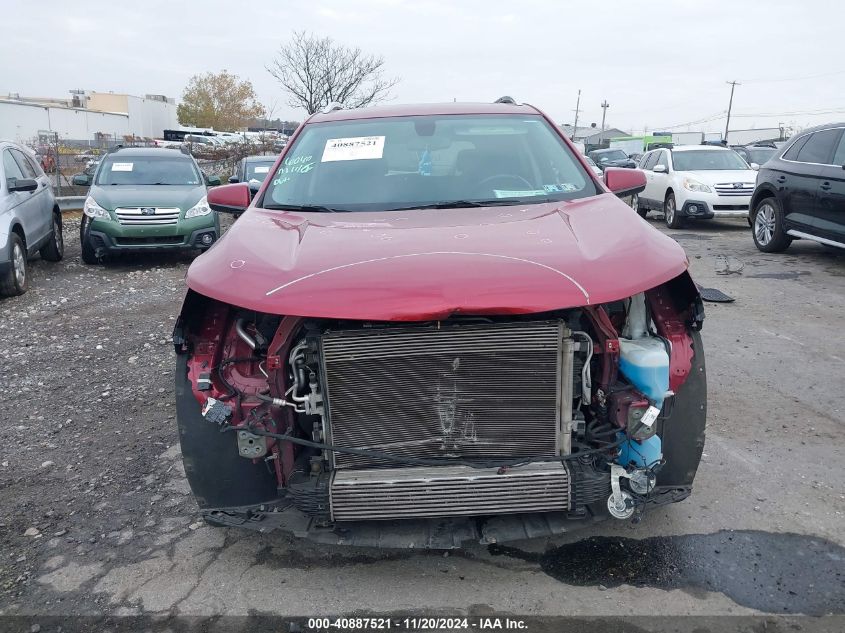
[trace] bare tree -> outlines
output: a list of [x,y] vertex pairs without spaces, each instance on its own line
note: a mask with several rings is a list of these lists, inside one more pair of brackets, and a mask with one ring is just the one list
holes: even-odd
[[310,115],[333,102],[339,102],[348,107],[361,107],[382,101],[390,97],[390,91],[400,79],[384,77],[384,57],[365,53],[359,48],[351,48],[338,43],[327,37],[321,38],[303,31],[296,31],[289,42],[281,46],[276,57],[267,69],[270,74],[277,79],[288,94],[288,106],[305,109]]

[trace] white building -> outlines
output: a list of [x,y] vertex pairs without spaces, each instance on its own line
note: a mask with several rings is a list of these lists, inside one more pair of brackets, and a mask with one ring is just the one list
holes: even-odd
[[161,138],[165,129],[178,127],[176,101],[159,95],[148,95],[141,97],[123,94],[88,92],[79,91],[72,99],[0,98],[0,137],[25,142],[37,136],[39,132],[48,130],[58,133],[61,140],[94,142],[104,137],[120,140],[129,135],[144,138]]

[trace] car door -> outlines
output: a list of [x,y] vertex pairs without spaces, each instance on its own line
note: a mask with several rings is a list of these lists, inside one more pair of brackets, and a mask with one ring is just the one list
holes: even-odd
[[35,166],[34,162],[21,151],[10,147],[9,151],[22,171],[24,178],[36,180],[38,187],[35,191],[29,193],[27,204],[33,215],[34,230],[30,233],[29,244],[33,246],[40,243],[48,237],[52,229],[52,214],[53,200],[50,189],[50,180],[39,168]]
[[[655,151],[657,157],[651,169],[653,177],[653,198],[657,207],[662,210],[663,205],[670,182],[670,176],[671,168],[668,149],[660,149]],[[655,172],[654,169],[659,166],[663,166],[666,171],[662,172]]]
[[2,149],[2,159],[4,175],[10,200],[9,208],[22,225],[28,248],[30,252],[40,230],[40,223],[37,200],[33,200],[33,192],[17,191],[13,192],[9,190],[17,181],[25,178],[24,173],[13,156],[10,149]]
[[845,134],[840,127],[840,134],[837,145],[830,163],[822,166],[819,177],[819,184],[813,222],[816,235],[841,243],[845,245]]
[[646,178],[646,187],[639,197],[640,201],[651,207],[654,205],[653,199],[654,197],[653,193],[654,183],[652,168],[657,159],[656,152],[648,152],[641,159],[639,167],[644,173]]
[[778,196],[782,206],[787,230],[793,229],[798,231],[813,232],[815,223],[814,217],[817,200],[817,193],[820,185],[822,167],[830,161],[840,136],[840,129],[818,131],[798,140],[782,157],[774,167],[772,177],[778,191]]

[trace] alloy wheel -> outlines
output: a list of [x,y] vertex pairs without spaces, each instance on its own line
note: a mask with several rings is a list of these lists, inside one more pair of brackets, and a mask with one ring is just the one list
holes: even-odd
[[639,209],[638,198],[638,194],[634,194],[631,199],[631,206],[633,210],[638,211]]
[[63,255],[64,249],[63,234],[62,230],[62,226],[59,220],[54,217],[53,224],[53,230],[54,238],[58,253]]
[[773,238],[776,224],[776,220],[775,211],[772,205],[765,203],[759,208],[754,221],[754,232],[756,240],[761,246],[765,246],[769,244]]
[[673,197],[669,197],[666,201],[665,208],[665,213],[667,225],[674,222],[675,212],[675,202]]
[[26,265],[25,256],[20,245],[16,243],[14,246],[12,260],[16,282],[19,288],[23,288],[25,284],[26,272]]

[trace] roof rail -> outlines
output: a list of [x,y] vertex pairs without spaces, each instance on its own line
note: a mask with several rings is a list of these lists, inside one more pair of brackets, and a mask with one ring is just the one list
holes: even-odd
[[509,104],[516,105],[516,104],[515,100],[511,97],[506,95],[497,99],[494,103],[499,104]]
[[326,114],[330,113],[330,112],[344,109],[343,103],[335,102],[331,102],[322,108],[321,113]]

